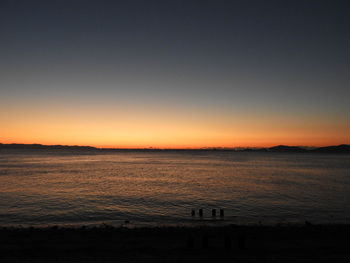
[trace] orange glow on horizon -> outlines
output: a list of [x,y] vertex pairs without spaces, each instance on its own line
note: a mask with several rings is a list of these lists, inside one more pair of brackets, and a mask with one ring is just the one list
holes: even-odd
[[213,128],[208,127],[194,126],[190,127],[186,125],[181,127],[176,125],[164,126],[159,126],[155,125],[151,128],[146,126],[138,125],[125,126],[123,129],[116,127],[73,125],[68,125],[64,126],[49,124],[34,125],[31,127],[24,125],[14,124],[1,130],[0,143],[27,143],[25,144],[37,143],[48,145],[86,145],[101,148],[192,148],[219,147],[268,147],[281,144],[287,145],[318,146],[336,145],[350,142],[350,137],[347,132],[350,127],[328,128],[324,127],[323,132],[316,133],[318,128],[310,127],[303,129],[296,127],[257,127],[260,125],[248,125],[239,129],[219,127]]
[[137,108],[106,109],[99,105],[100,109],[94,107],[74,109],[68,107],[64,109],[49,108],[14,109],[8,110],[8,115],[0,115],[0,143],[37,143],[47,145],[85,145],[103,148],[193,148],[218,147],[268,147],[281,144],[288,145],[311,146],[320,146],[344,144],[350,144],[350,123],[346,116],[316,116],[285,114],[253,111],[249,112],[217,112],[205,110],[200,111],[165,109],[153,109],[149,110]]

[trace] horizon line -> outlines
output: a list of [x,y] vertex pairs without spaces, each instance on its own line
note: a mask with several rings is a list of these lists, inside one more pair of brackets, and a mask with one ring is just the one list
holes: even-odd
[[99,149],[114,150],[202,150],[221,149],[225,150],[226,149],[260,149],[269,148],[277,146],[299,147],[304,148],[314,148],[331,146],[348,145],[350,144],[344,143],[332,145],[297,145],[279,144],[275,144],[267,146],[214,146],[192,147],[156,147],[152,146],[146,147],[114,147],[116,146],[108,147],[95,146],[89,145],[55,144],[30,143],[19,143],[15,142],[11,143],[4,143],[0,142],[0,145],[37,145],[49,147],[59,146],[68,147],[83,147]]

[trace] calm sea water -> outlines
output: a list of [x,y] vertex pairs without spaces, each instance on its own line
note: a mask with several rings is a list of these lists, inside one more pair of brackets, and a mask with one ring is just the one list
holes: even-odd
[[[0,226],[19,225],[25,226],[68,225],[110,224],[121,225],[125,220],[129,220],[131,225],[210,224],[225,224],[232,223],[247,224],[260,222],[264,224],[287,223],[301,223],[306,220],[316,223],[350,223],[350,155],[253,153],[215,152],[121,152],[110,154],[26,153],[0,152]],[[225,219],[211,218],[212,208],[225,208]],[[204,208],[204,220],[190,216],[191,209]]]

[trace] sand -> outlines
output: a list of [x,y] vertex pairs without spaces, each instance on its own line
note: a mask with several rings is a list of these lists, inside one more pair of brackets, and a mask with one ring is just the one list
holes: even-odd
[[221,227],[174,227],[140,228],[131,229],[124,227],[115,228],[108,226],[95,227],[67,228],[54,227],[48,228],[0,228],[0,262],[350,262],[350,225],[315,225],[307,224],[302,226],[285,225],[281,226],[241,226],[233,225]]

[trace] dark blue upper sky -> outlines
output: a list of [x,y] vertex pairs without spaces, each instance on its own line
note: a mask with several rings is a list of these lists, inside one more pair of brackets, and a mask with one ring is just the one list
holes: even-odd
[[290,116],[307,116],[311,113],[318,117],[337,118],[349,121],[350,45],[350,1],[344,1],[184,1],[77,1],[34,1],[1,0],[0,6],[0,102],[10,110],[15,107],[38,107],[48,101],[52,104],[77,105],[91,108],[93,104],[122,105],[128,108],[151,108],[151,112],[162,108],[202,113],[227,114],[226,120],[230,121],[230,114],[241,112],[252,112]]

